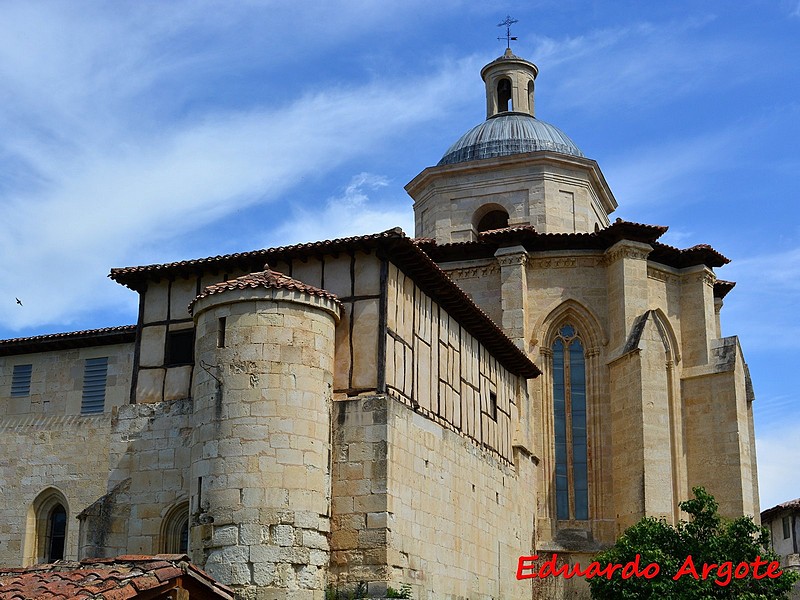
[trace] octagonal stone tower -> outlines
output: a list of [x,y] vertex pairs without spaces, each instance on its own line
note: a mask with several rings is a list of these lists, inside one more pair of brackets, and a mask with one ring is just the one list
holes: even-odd
[[328,293],[268,269],[207,287],[190,305],[196,325],[193,439],[191,473],[191,551],[194,561],[245,597],[306,600],[323,599],[329,552],[326,534],[330,528],[330,437],[335,328],[341,309],[338,298]]
[[590,232],[610,225],[609,215],[618,206],[596,162],[586,158],[576,144],[560,129],[534,116],[534,89],[538,68],[534,64],[515,55],[509,50],[481,70],[486,92],[486,120],[461,136],[445,153],[437,165],[426,169],[404,188],[415,201],[415,236],[433,238],[440,244],[475,240],[484,231],[512,226],[532,226],[541,233],[567,233]]

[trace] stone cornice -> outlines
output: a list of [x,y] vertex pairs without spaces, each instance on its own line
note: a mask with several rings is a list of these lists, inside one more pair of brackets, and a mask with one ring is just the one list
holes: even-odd
[[615,244],[605,252],[605,264],[609,265],[614,263],[621,259],[640,260],[647,260],[648,255],[652,252],[652,246],[644,243],[627,240],[621,240]]
[[473,267],[461,267],[450,269],[443,269],[451,279],[458,280],[478,278],[481,278],[496,274],[500,272],[500,266],[496,263],[492,263],[494,264],[471,266]]
[[500,248],[496,251],[495,256],[500,267],[519,266],[524,266],[528,260],[528,253],[524,247],[520,245],[510,247]]

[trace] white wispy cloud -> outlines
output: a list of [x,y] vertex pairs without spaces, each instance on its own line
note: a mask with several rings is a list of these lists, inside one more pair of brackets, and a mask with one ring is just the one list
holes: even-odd
[[388,198],[377,200],[369,196],[377,192],[386,192],[391,182],[382,176],[363,172],[352,177],[342,195],[329,198],[321,210],[311,210],[297,206],[293,208],[291,218],[271,233],[271,240],[278,244],[288,244],[320,239],[327,239],[372,233],[400,226],[408,236],[414,236],[413,215],[407,200],[403,203],[392,201],[397,192],[389,191]]
[[698,201],[702,199],[685,193],[698,184],[693,176],[700,174],[706,177],[717,171],[732,167],[732,160],[740,150],[743,137],[741,128],[731,127],[721,131],[703,133],[692,138],[667,141],[658,140],[643,147],[625,149],[605,164],[604,170],[608,179],[613,182],[613,189],[622,210],[634,209],[668,200],[674,202]]
[[[548,92],[554,99],[554,109],[564,113],[578,109],[592,113],[606,113],[610,107],[623,107],[638,112],[651,111],[654,106],[670,104],[687,92],[717,86],[727,87],[750,76],[751,72],[741,66],[754,61],[741,39],[726,39],[719,36],[705,36],[696,34],[715,20],[712,15],[687,17],[683,20],[663,23],[640,22],[592,31],[582,35],[540,39],[533,53],[549,85]],[[724,72],[729,75],[724,79],[719,75]]]
[[[761,435],[757,429],[756,436],[760,500],[762,510],[799,497],[800,493],[797,483],[797,474],[800,469],[800,423],[790,421],[787,425],[774,431],[770,431],[768,435]],[[792,413],[787,412],[787,417]]]
[[723,330],[734,332],[746,341],[746,347],[749,352],[760,351],[775,352],[789,348],[796,348],[800,339],[800,321],[797,317],[797,299],[800,295],[800,248],[796,247],[783,251],[742,258],[725,267],[719,275],[724,279],[734,280],[738,284],[723,308]]
[[[424,76],[402,80],[388,75],[357,86],[312,87],[277,106],[244,105],[177,113],[169,92],[195,77],[194,70],[216,51],[214,47],[178,52],[162,43],[165,37],[180,38],[181,22],[173,16],[154,29],[137,29],[138,18],[122,23],[100,13],[76,23],[68,12],[55,12],[37,39],[1,35],[15,28],[7,21],[0,32],[0,96],[9,99],[0,106],[0,124],[13,123],[0,141],[0,164],[18,165],[13,175],[0,178],[0,204],[4,217],[0,222],[0,299],[23,298],[25,310],[0,310],[0,325],[14,330],[51,323],[68,325],[84,313],[132,303],[130,295],[104,278],[110,266],[138,262],[151,254],[156,261],[158,246],[245,206],[277,200],[306,177],[318,176],[370,152],[405,129],[436,118],[443,109],[435,100],[458,88],[466,65],[444,63]],[[380,230],[384,220],[401,221],[393,212],[370,208],[362,198],[363,214],[349,223]],[[42,15],[28,5],[15,5],[19,21],[29,25]],[[366,180],[350,191],[373,189]],[[81,24],[80,35],[64,33]],[[31,56],[23,56],[28,48],[35,48]]]

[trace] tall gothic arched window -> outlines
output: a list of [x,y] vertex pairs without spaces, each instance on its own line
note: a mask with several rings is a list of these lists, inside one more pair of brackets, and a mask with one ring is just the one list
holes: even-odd
[[554,426],[555,432],[555,469],[556,515],[558,520],[588,520],[588,490],[586,368],[584,348],[576,330],[572,325],[566,324],[560,328],[552,346]]

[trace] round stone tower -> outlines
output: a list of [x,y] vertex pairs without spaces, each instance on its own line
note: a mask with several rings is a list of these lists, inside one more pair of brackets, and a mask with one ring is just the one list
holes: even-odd
[[190,547],[193,558],[215,578],[245,594],[258,592],[260,597],[315,599],[323,597],[329,553],[327,538],[330,514],[330,431],[335,331],[341,308],[336,296],[268,269],[206,287],[190,306],[196,325],[193,432],[191,475],[191,524]]

